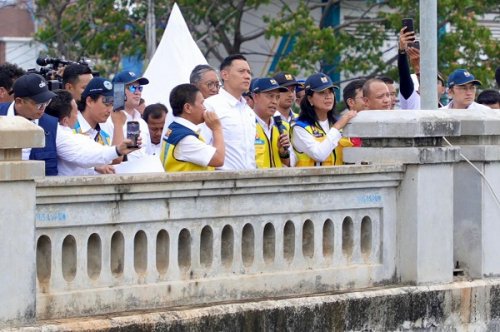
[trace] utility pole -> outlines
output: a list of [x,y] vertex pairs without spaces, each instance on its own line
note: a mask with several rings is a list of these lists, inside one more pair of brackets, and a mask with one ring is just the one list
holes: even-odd
[[420,35],[421,43],[420,72],[420,83],[421,109],[428,110],[436,109],[438,105],[437,80],[437,75],[438,71],[437,66],[437,0],[420,0]]
[[148,0],[148,10],[146,24],[146,34],[147,48],[145,62],[146,66],[151,60],[156,50],[156,26],[155,19],[154,0]]

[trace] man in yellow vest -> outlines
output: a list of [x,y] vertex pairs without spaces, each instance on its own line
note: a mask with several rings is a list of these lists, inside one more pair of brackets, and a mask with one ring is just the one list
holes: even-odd
[[255,155],[257,168],[270,168],[288,166],[294,166],[291,162],[290,153],[289,126],[285,121],[281,121],[281,116],[278,111],[276,115],[277,122],[273,117],[277,111],[281,91],[286,92],[287,88],[280,86],[274,78],[258,78],[253,87],[254,111],[256,115]]
[[[191,84],[182,84],[175,87],[171,92],[169,100],[174,118],[173,122],[169,126],[162,143],[160,158],[166,172],[192,171],[200,171],[213,170],[213,167],[220,167],[224,165],[225,152],[225,148],[221,124],[215,112],[207,112],[205,108],[203,95],[197,87]],[[206,144],[204,140],[200,135],[198,125],[204,122],[213,134],[213,146]]]

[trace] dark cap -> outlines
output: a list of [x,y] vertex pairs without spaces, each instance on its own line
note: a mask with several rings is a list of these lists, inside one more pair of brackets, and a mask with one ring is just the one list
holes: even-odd
[[123,71],[115,75],[112,82],[115,83],[121,83],[128,84],[130,83],[137,82],[141,85],[147,85],[150,81],[146,78],[142,77],[138,77],[134,72],[128,71]]
[[36,104],[44,103],[48,101],[52,98],[56,96],[56,94],[49,90],[46,80],[40,75],[33,73],[29,73],[18,78],[14,83],[12,88],[14,97],[27,97],[33,100]]
[[297,81],[295,77],[291,74],[280,72],[281,73],[277,73],[273,78],[277,81],[279,85],[286,87],[294,85],[302,85],[301,83]]
[[338,89],[338,87],[334,85],[329,76],[328,76],[323,73],[317,73],[308,77],[304,83],[306,92],[308,90],[315,92],[319,92],[325,90],[329,88],[333,88]]
[[85,100],[89,96],[98,95],[109,96],[113,96],[113,84],[108,80],[104,78],[100,77],[93,77],[86,87],[81,96],[81,100]]
[[252,92],[254,93],[269,92],[267,91],[277,90],[281,92],[284,92],[289,91],[284,87],[280,86],[276,80],[272,78],[268,78],[264,77],[256,80],[254,84]]
[[450,88],[456,85],[463,85],[469,83],[473,83],[476,85],[481,85],[480,81],[475,79],[475,77],[465,69],[458,69],[449,75],[448,80],[448,87]]

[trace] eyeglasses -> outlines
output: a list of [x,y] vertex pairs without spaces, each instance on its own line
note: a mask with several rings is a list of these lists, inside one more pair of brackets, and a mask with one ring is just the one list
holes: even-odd
[[44,103],[37,103],[36,106],[37,109],[40,110],[44,109],[50,104],[51,100],[51,99],[46,102]]
[[135,93],[137,91],[142,92],[143,90],[143,86],[137,85],[130,85],[128,88],[128,89],[131,93]]
[[211,81],[204,83],[208,88],[209,89],[219,89],[220,87],[220,83],[217,81]]
[[106,106],[112,106],[114,101],[114,97],[112,96],[103,96],[102,99],[102,103]]

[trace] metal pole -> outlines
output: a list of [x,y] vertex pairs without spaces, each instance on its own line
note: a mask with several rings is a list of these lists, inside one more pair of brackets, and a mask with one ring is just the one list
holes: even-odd
[[155,19],[154,0],[148,0],[148,9],[146,25],[146,38],[147,44],[146,61],[148,64],[151,60],[156,50],[156,26]]
[[420,71],[420,85],[421,109],[430,110],[438,108],[437,77],[437,0],[420,0],[420,34],[421,44]]

